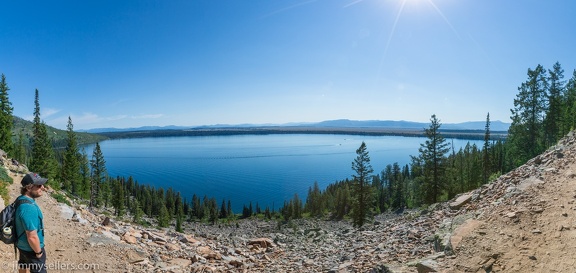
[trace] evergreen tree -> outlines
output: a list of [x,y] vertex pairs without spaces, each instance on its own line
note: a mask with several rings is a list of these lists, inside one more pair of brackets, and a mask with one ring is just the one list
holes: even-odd
[[490,151],[489,152],[490,146],[490,115],[488,112],[486,119],[485,131],[484,138],[484,143],[482,151],[483,153],[483,158],[482,162],[483,168],[482,181],[483,183],[487,183],[491,172]]
[[[49,181],[55,181],[55,176],[56,166],[55,159],[53,155],[52,144],[48,136],[46,125],[41,121],[40,114],[39,93],[37,89],[35,91],[35,104],[33,125],[32,150],[32,155],[30,167],[31,171],[39,173],[40,175],[49,179]],[[58,183],[52,183],[52,187],[59,188]]]
[[191,205],[191,207],[190,220],[194,219],[192,218],[200,219],[199,215],[200,205],[200,200],[196,194],[193,194]]
[[372,191],[371,185],[369,183],[370,176],[373,171],[372,167],[370,163],[370,158],[365,144],[363,141],[361,145],[356,151],[357,156],[352,163],[352,169],[356,172],[353,175],[353,207],[352,212],[353,224],[357,227],[362,227],[370,214]]
[[5,74],[0,75],[0,148],[10,155],[14,157],[14,144],[12,138],[12,131],[14,123],[12,114],[13,112],[13,108],[9,100],[8,91],[10,90],[6,82]]
[[227,206],[227,215],[230,217],[234,216],[234,213],[232,209],[231,201],[229,200],[228,199]]
[[292,214],[291,212],[292,218],[297,219],[302,218],[303,205],[302,202],[297,193],[295,193],[293,199],[291,200],[292,204]]
[[176,211],[176,226],[175,228],[177,232],[183,232],[183,228],[182,226],[184,218],[184,215],[183,206],[179,205],[181,206],[177,206]]
[[115,215],[119,217],[123,216],[125,212],[125,197],[126,199],[124,187],[121,179],[115,179],[110,181],[114,184],[112,184],[114,188],[112,201],[112,204],[115,209]]
[[91,170],[91,181],[90,200],[89,207],[99,207],[103,202],[105,192],[103,190],[103,185],[105,184],[107,176],[104,157],[101,150],[99,143],[97,142],[93,152],[92,159],[90,160]]
[[133,222],[138,224],[139,223],[141,222],[142,217],[144,213],[141,206],[139,201],[137,200],[139,199],[135,199],[133,205],[133,209],[131,213],[132,213],[133,217]]
[[159,213],[157,218],[158,224],[158,226],[162,228],[167,227],[168,227],[170,223],[170,219],[168,211],[164,202],[164,200],[160,200],[159,205]]
[[225,199],[223,199],[221,205],[219,216],[219,218],[224,219],[225,217],[226,219],[228,215],[227,212]]
[[392,176],[391,183],[392,187],[391,190],[392,196],[391,205],[392,209],[397,210],[401,210],[405,208],[406,204],[404,184],[404,178],[402,175],[401,169],[398,163],[396,161],[392,167]]
[[63,189],[67,190],[75,195],[78,195],[82,186],[81,181],[80,162],[81,156],[77,142],[77,138],[76,134],[73,130],[72,118],[68,117],[67,132],[66,148],[64,152],[63,160],[62,165],[62,171],[61,175],[62,177]]
[[445,162],[446,158],[446,154],[449,150],[449,144],[441,134],[439,130],[441,126],[440,120],[434,115],[432,114],[430,127],[425,130],[425,135],[428,139],[423,143],[419,149],[419,155],[423,164],[424,199],[425,202],[429,204],[436,203],[439,199],[446,187],[444,177],[444,175],[446,168]]
[[23,130],[19,130],[17,144],[14,150],[14,154],[13,158],[22,163],[27,164],[27,151],[25,141],[26,138],[24,136]]
[[306,204],[306,210],[311,213],[310,214],[311,216],[316,217],[320,217],[323,215],[324,207],[322,197],[322,193],[320,189],[317,181],[315,181],[313,187],[310,187],[308,191],[307,199]]
[[544,120],[544,128],[545,132],[544,137],[544,147],[553,146],[562,135],[560,135],[562,120],[562,104],[565,85],[563,70],[558,62],[553,65],[553,70],[548,70],[548,76],[547,109]]
[[382,213],[387,210],[391,207],[392,203],[393,187],[394,189],[392,178],[393,178],[392,169],[392,165],[388,164],[381,172],[380,177],[379,193],[378,195],[379,209]]
[[80,157],[79,161],[80,173],[80,183],[78,191],[79,196],[84,199],[90,199],[91,195],[91,177],[90,164],[85,150],[83,147]]
[[574,70],[573,75],[566,85],[562,103],[562,117],[561,121],[562,123],[560,135],[563,136],[572,130],[576,128],[576,70]]
[[209,201],[209,222],[214,225],[218,219],[218,207],[217,202],[215,198],[211,198]]
[[513,160],[514,167],[518,166],[544,151],[542,123],[546,109],[546,91],[548,87],[545,70],[540,64],[533,70],[528,68],[528,80],[518,88],[519,92],[514,100],[514,107],[511,111],[511,117],[512,123],[509,128],[507,142],[509,148],[507,151]]
[[342,186],[337,188],[336,191],[334,201],[334,210],[333,219],[340,220],[344,218],[344,216],[348,214],[350,210],[350,204],[352,203],[351,198],[352,200],[351,193],[347,182],[342,185]]

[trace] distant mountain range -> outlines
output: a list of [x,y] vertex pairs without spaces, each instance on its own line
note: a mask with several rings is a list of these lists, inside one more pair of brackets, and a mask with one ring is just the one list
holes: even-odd
[[[401,129],[408,129],[419,130],[430,127],[430,123],[413,122],[409,121],[375,120],[360,121],[356,120],[341,119],[337,120],[331,120],[314,123],[297,123],[275,124],[240,124],[234,125],[222,124],[198,126],[146,126],[134,128],[100,128],[85,130],[79,130],[77,131],[92,133],[117,132],[143,131],[166,130],[204,129],[229,128],[255,128],[278,127],[299,127],[322,128],[378,128]],[[440,129],[447,130],[485,130],[486,121],[472,121],[460,123],[443,123]],[[507,132],[510,124],[499,121],[491,121],[490,126],[490,131],[497,132]]]

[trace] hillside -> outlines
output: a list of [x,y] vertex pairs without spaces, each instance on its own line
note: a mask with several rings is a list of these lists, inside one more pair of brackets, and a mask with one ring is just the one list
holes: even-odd
[[[104,226],[105,216],[87,211],[83,205],[74,204],[70,207],[58,203],[48,194],[38,200],[46,219],[46,236],[49,261],[52,265],[69,266],[91,263],[93,269],[87,272],[446,272],[573,272],[576,241],[576,226],[573,220],[576,196],[576,137],[573,131],[555,146],[518,168],[500,177],[495,181],[476,190],[463,194],[448,202],[436,204],[423,211],[408,211],[401,215],[388,214],[378,215],[374,221],[360,229],[353,228],[349,223],[314,220],[298,220],[285,225],[259,220],[248,220],[214,226],[194,223],[185,227],[185,234],[176,233],[172,228],[160,230],[113,220]],[[0,265],[14,260],[11,246],[1,245]],[[12,200],[16,197],[21,176],[12,174],[15,181],[10,190]],[[49,272],[86,272],[86,270],[52,270]],[[10,167],[10,160],[4,160],[5,167]]]
[[[29,121],[23,119],[19,117],[14,116],[13,118],[14,122],[13,133],[16,144],[20,133],[28,140],[32,137],[33,133],[33,123]],[[102,135],[92,133],[80,132],[75,132],[77,137],[78,143],[80,144],[95,143],[107,139],[107,137]],[[50,126],[46,126],[48,135],[53,138],[52,139],[56,146],[61,146],[66,141],[67,137],[67,131],[54,128]],[[25,141],[24,143],[29,143],[29,141]]]
[[[176,130],[199,129],[245,128],[256,128],[279,127],[308,127],[327,128],[331,127],[344,128],[376,128],[399,129],[413,129],[420,130],[423,128],[428,127],[428,123],[405,121],[383,120],[357,120],[339,119],[337,120],[329,120],[318,122],[296,122],[280,124],[221,124],[197,126],[177,126],[173,125],[163,126],[148,126],[129,128],[96,128],[88,130],[80,130],[83,132],[97,133],[110,132],[151,131],[156,130]],[[486,121],[471,121],[460,123],[449,123],[443,124],[443,128],[451,130],[484,130]],[[491,121],[491,131],[507,131],[511,123],[506,123],[499,121]]]

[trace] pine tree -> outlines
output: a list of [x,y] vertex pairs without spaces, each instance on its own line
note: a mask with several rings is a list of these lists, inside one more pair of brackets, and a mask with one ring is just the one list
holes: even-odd
[[[41,121],[40,114],[39,93],[37,89],[35,91],[35,104],[33,126],[32,149],[32,155],[30,167],[31,171],[39,173],[40,175],[49,179],[49,181],[55,181],[56,169],[57,164],[53,155],[52,144],[48,136],[46,125]],[[58,189],[60,185],[57,183],[51,183],[52,187]]]
[[99,143],[97,142],[93,152],[92,159],[90,160],[91,172],[91,181],[90,200],[89,207],[98,207],[103,204],[104,194],[102,186],[105,184],[107,175],[106,170],[104,157],[101,150]]
[[404,179],[402,175],[401,169],[398,163],[396,161],[392,167],[392,177],[391,181],[392,185],[392,202],[391,207],[395,210],[403,210],[406,206],[405,192],[404,185]]
[[370,183],[370,176],[373,171],[372,167],[370,163],[370,158],[365,144],[363,141],[361,145],[356,151],[357,156],[352,163],[352,169],[356,172],[353,175],[353,202],[352,217],[354,226],[358,227],[362,227],[370,214],[372,191]]
[[9,100],[8,91],[10,90],[6,82],[5,74],[0,75],[0,149],[4,150],[7,153],[12,156],[14,155],[14,144],[12,139],[13,119],[12,112],[13,114],[13,108]]
[[540,153],[544,150],[543,131],[543,121],[546,110],[546,91],[548,88],[545,69],[539,64],[534,70],[528,68],[528,80],[518,88],[519,92],[514,100],[514,107],[511,111],[511,117],[512,123],[509,128],[507,140],[509,158],[514,159],[514,167],[519,166]]
[[17,141],[17,145],[15,146],[13,158],[22,163],[27,164],[27,151],[26,147],[25,140],[26,139],[24,135],[23,130],[19,130],[18,135]]
[[565,94],[563,95],[562,108],[562,117],[561,121],[562,123],[560,135],[563,136],[570,132],[571,130],[576,129],[576,70],[574,70],[571,78],[566,85],[565,89]]
[[162,199],[159,205],[159,213],[157,218],[158,224],[158,226],[162,228],[167,227],[169,226],[170,222],[170,217],[167,209],[165,204],[163,200]]
[[113,196],[112,202],[115,209],[115,215],[119,217],[123,216],[125,212],[125,197],[126,199],[124,187],[122,181],[119,179],[114,179],[110,181],[113,183],[114,191],[112,192]]
[[195,219],[193,218],[200,219],[199,214],[200,204],[200,200],[196,194],[193,194],[191,205],[191,207],[190,220]]
[[548,70],[548,81],[547,104],[547,109],[544,121],[544,147],[548,147],[555,144],[559,138],[563,136],[560,132],[562,121],[562,103],[565,86],[564,75],[564,71],[559,63],[557,62],[553,65],[553,70]]
[[141,206],[139,201],[137,200],[139,199],[135,199],[133,205],[133,209],[131,213],[132,213],[133,217],[133,222],[139,224],[141,220],[144,213]]
[[175,228],[177,232],[183,232],[183,226],[182,226],[184,219],[184,211],[181,200],[178,201],[180,205],[176,206],[176,210],[175,214],[176,220],[176,226]]
[[434,115],[432,115],[430,127],[425,130],[425,135],[428,139],[423,143],[419,149],[419,155],[423,164],[423,177],[424,187],[423,191],[424,197],[424,201],[429,204],[436,203],[439,199],[446,187],[444,177],[446,166],[445,164],[446,156],[449,150],[449,144],[441,134],[439,130],[441,126],[440,120]]
[[351,199],[352,199],[350,191],[348,184],[344,184],[343,186],[337,188],[335,195],[334,204],[334,208],[335,212],[333,216],[334,219],[339,220],[343,219],[345,215],[347,215],[350,209]]
[[324,207],[322,197],[322,193],[320,189],[317,181],[315,181],[313,187],[309,187],[306,204],[306,210],[314,217],[320,217],[323,215]]
[[210,199],[209,204],[209,208],[208,212],[209,216],[209,222],[214,225],[218,219],[218,207],[216,199],[214,197]]
[[488,112],[486,119],[485,131],[483,148],[482,150],[483,154],[483,158],[482,162],[483,168],[482,181],[483,183],[487,183],[490,175],[491,170],[490,153],[490,115]]
[[232,209],[231,200],[228,200],[227,205],[227,214],[229,217],[233,217],[234,215],[234,213]]
[[80,188],[82,187],[81,182],[80,162],[81,156],[77,142],[77,138],[76,134],[73,130],[72,118],[68,117],[67,132],[66,148],[64,152],[62,166],[62,174],[63,189],[68,191],[77,196],[80,192]]
[[292,218],[297,219],[302,218],[302,214],[303,208],[302,202],[297,193],[295,193],[293,198],[291,201],[293,205],[292,206]]
[[80,173],[80,183],[78,191],[79,196],[84,199],[90,199],[91,195],[91,184],[92,186],[91,179],[90,165],[89,162],[88,157],[84,148],[83,147],[80,157],[79,161]]
[[219,216],[220,220],[221,219],[227,218],[228,215],[227,212],[225,199],[223,199],[221,205]]

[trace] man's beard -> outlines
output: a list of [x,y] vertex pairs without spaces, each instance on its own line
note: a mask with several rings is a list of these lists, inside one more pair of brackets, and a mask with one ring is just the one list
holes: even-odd
[[36,192],[30,192],[30,196],[35,199],[36,198],[40,197],[42,196],[42,192],[40,191]]

